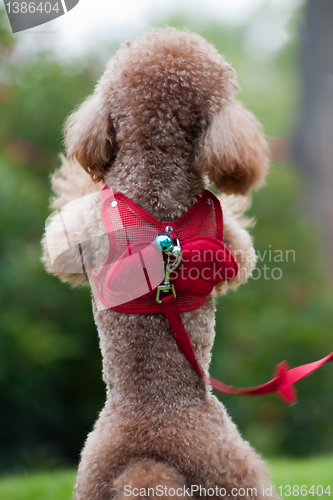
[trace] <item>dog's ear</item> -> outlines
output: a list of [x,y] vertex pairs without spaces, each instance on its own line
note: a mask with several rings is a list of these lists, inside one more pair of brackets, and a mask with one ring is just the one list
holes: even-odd
[[98,181],[103,180],[106,172],[110,167],[115,157],[117,150],[117,146],[115,132],[110,115],[110,105],[101,91],[97,90],[92,96],[88,97],[72,115],[70,115],[65,124],[65,142],[67,150],[67,154],[78,161],[83,168],[89,173],[94,181]]
[[221,110],[213,115],[207,130],[202,138],[198,161],[198,167],[208,173],[210,179],[221,192],[240,194],[246,194],[250,188],[261,186],[268,168],[268,145],[261,126],[253,114],[247,110],[239,101],[233,99],[227,101]]

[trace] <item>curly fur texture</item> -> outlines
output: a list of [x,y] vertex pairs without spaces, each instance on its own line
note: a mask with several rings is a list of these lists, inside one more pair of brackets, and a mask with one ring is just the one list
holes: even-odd
[[[252,241],[246,229],[252,223],[242,216],[248,199],[243,194],[262,183],[268,164],[266,142],[261,128],[254,116],[234,99],[238,89],[235,73],[215,48],[198,35],[167,28],[148,31],[132,42],[123,44],[108,65],[93,94],[68,119],[65,128],[65,139],[69,160],[64,159],[61,169],[53,176],[54,208],[96,191],[106,182],[114,192],[121,192],[159,219],[176,220],[187,210],[210,180],[225,194],[221,198],[224,214],[224,241],[232,249],[241,268],[238,278],[217,288],[216,293],[224,293],[246,281],[255,264]],[[98,329],[103,360],[103,378],[107,387],[106,403],[83,449],[74,492],[75,500],[105,500],[125,498],[124,487],[153,488],[159,484],[172,488],[194,485],[225,488],[228,496],[233,488],[256,488],[259,500],[263,497],[263,487],[270,487],[269,474],[263,461],[241,436],[221,403],[212,395],[208,386],[196,374],[176,346],[167,319],[159,314],[124,314],[109,310],[98,311],[93,299],[94,318]],[[181,314],[199,362],[207,374],[214,340],[214,300],[210,295],[201,308]],[[100,210],[101,198],[84,196],[81,203],[72,204],[67,229],[72,242],[94,240],[101,230]],[[88,276],[76,273],[63,273],[52,269],[45,237],[43,262],[48,271],[75,285],[88,284]],[[50,225],[48,243],[53,250],[66,245],[54,220]],[[233,497],[250,499],[254,494],[239,495]],[[95,252],[102,252],[101,246],[96,243]]]

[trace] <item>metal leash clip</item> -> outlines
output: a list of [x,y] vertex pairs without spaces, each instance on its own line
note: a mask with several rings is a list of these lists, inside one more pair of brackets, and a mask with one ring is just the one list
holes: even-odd
[[[161,304],[160,296],[161,292],[166,293],[171,290],[176,299],[176,293],[174,285],[170,283],[170,275],[179,265],[181,261],[181,248],[180,243],[178,239],[176,241],[176,245],[174,245],[171,237],[166,234],[158,235],[155,241],[162,251],[163,251],[168,255],[168,259],[165,268],[165,278],[163,283],[157,288],[157,292],[156,299],[157,303]],[[174,261],[170,263],[171,257],[175,257]]]

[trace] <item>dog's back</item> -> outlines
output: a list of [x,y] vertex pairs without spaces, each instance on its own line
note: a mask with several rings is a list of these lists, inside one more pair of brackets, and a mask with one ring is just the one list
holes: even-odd
[[[58,200],[55,207],[79,193],[92,191],[105,183],[115,192],[121,192],[158,219],[173,221],[182,216],[209,182],[228,195],[245,195],[251,187],[259,186],[267,170],[267,145],[261,128],[254,116],[234,99],[238,88],[233,70],[219,53],[200,36],[168,28],[149,31],[131,43],[124,44],[109,64],[95,91],[68,120],[65,129],[67,153],[76,160],[74,164],[63,162],[62,175],[54,177]],[[222,406],[210,392],[208,385],[197,375],[175,344],[166,318],[160,314],[126,314],[107,309],[100,312],[94,305],[94,315],[99,334],[103,360],[103,375],[107,388],[107,401],[83,450],[75,492],[76,500],[98,500],[135,496],[132,488],[153,488],[158,484],[176,488],[191,484],[225,489],[226,493],[216,492],[215,497],[228,496],[233,487],[258,488],[258,498],[268,480],[265,466],[248,443],[244,442]],[[209,296],[202,307],[180,314],[191,340],[197,359],[207,375],[214,335],[214,297]],[[253,253],[251,238],[232,215],[225,213],[225,243],[240,251],[238,263],[250,271],[255,263],[247,261]],[[73,216],[71,229],[77,239],[94,238],[94,225],[101,206],[97,203],[95,207]],[[247,276],[236,280],[234,287],[246,280]],[[77,284],[78,277],[73,275],[67,279]],[[125,486],[129,486],[132,493],[126,496]]]

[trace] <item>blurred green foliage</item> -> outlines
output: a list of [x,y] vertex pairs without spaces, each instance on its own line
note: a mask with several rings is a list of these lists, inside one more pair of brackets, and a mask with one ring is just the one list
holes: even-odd
[[59,164],[58,154],[62,149],[61,127],[64,119],[78,102],[93,90],[97,74],[88,69],[96,66],[94,61],[85,60],[83,66],[73,60],[66,68],[49,53],[29,54],[28,59],[18,51],[12,37],[2,29],[0,33],[0,48],[2,62],[0,88],[1,115],[0,128],[1,147],[0,162],[0,240],[0,304],[0,392],[0,469],[14,469],[18,467],[49,467],[56,464],[75,463],[86,434],[103,403],[104,387],[101,378],[101,365],[97,337],[92,315],[89,290],[73,290],[46,274],[40,261],[41,251],[40,242],[46,218],[49,214],[48,201],[51,194],[49,176]]
[[[0,331],[0,470],[16,470],[76,463],[81,446],[103,403],[104,395],[97,335],[92,316],[89,290],[72,289],[44,272],[40,259],[40,243],[45,219],[49,215],[48,202],[50,195],[49,174],[59,165],[58,154],[62,149],[61,127],[65,117],[92,90],[105,62],[97,53],[61,64],[52,53],[42,52],[26,55],[17,49],[16,40],[4,30],[5,20],[0,16],[0,53],[2,61],[0,76],[0,208],[1,212],[0,227]],[[332,349],[333,302],[331,277],[325,275],[325,262],[316,225],[301,212],[299,201],[302,195],[302,181],[291,164],[273,164],[266,188],[255,194],[251,214],[259,220],[252,232],[260,258],[256,276],[238,291],[218,300],[217,315],[217,334],[211,371],[212,375],[234,385],[245,386],[262,383],[272,376],[276,364],[286,358],[292,365],[309,362],[328,354]],[[298,384],[299,402],[290,408],[273,396],[254,398],[222,397],[224,402],[246,438],[267,455],[279,454],[304,455],[327,452],[333,448],[333,366],[324,366],[320,371]],[[291,41],[269,59],[256,59],[246,49],[246,26],[233,27],[174,18],[167,23],[197,31],[215,44],[237,70],[242,88],[241,98],[258,116],[270,136],[289,137],[295,115],[299,85],[296,64],[297,44]],[[278,249],[286,260],[285,250],[294,250],[287,262],[274,262]],[[281,267],[282,279],[273,279],[280,274],[271,269]],[[264,265],[270,268],[266,273],[269,279],[264,278]]]

